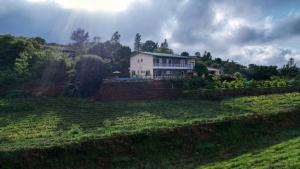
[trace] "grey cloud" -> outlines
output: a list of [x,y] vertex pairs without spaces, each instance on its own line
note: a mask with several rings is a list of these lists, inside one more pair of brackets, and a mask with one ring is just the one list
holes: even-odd
[[[185,50],[192,52],[208,50],[212,52],[213,56],[239,60],[244,63],[248,63],[252,62],[251,58],[244,56],[242,52],[238,55],[231,55],[232,50],[250,45],[254,45],[275,46],[281,49],[279,41],[288,41],[294,37],[300,37],[300,16],[288,16],[288,9],[285,17],[277,18],[271,27],[263,27],[264,18],[275,13],[270,8],[271,5],[273,9],[286,9],[281,6],[287,4],[289,9],[291,4],[297,4],[300,2],[290,1],[283,3],[280,0],[276,1],[245,0],[241,1],[237,0],[227,0],[223,1],[213,0],[153,0],[146,4],[137,1],[131,4],[127,11],[118,13],[109,13],[79,11],[61,8],[56,4],[52,2],[48,2],[35,4],[20,0],[16,4],[16,0],[0,0],[0,34],[5,34],[9,33],[20,36],[40,36],[51,42],[68,43],[71,31],[79,27],[85,29],[93,35],[101,36],[103,40],[109,39],[114,31],[119,31],[121,35],[121,41],[127,45],[132,46],[134,37],[136,33],[141,33],[144,41],[150,39],[157,42],[161,41],[165,38],[163,32],[168,32],[170,36],[169,41],[170,45],[175,47],[176,53]],[[242,24],[237,29],[228,30],[227,26],[229,21],[236,18],[242,19],[248,24]],[[216,10],[227,13],[224,20],[216,23],[214,19]],[[283,53],[272,57],[266,61],[270,64],[279,64],[282,62],[278,56],[288,56]],[[230,31],[230,36],[222,36],[218,34]],[[295,56],[298,52],[293,52],[288,55]],[[253,56],[260,54],[254,51]]]

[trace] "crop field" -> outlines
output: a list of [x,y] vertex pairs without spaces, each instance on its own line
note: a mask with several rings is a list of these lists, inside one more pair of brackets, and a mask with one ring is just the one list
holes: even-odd
[[128,102],[95,102],[81,99],[63,98],[38,98],[16,99],[4,99],[0,100],[0,151],[11,151],[30,148],[42,148],[61,145],[99,138],[109,137],[115,135],[121,135],[135,133],[163,128],[168,128],[196,123],[204,123],[234,119],[242,118],[254,114],[271,114],[288,111],[296,108],[300,103],[300,93],[289,93],[291,94],[271,95],[252,97],[246,97],[223,100],[224,101],[195,101],[189,100],[167,101],[150,101]]
[[298,137],[276,144],[258,151],[255,151],[243,154],[231,159],[202,166],[200,166],[196,169],[222,169],[226,168],[227,169],[250,168],[261,168],[268,169],[272,168],[277,169],[296,169],[300,167],[300,137],[298,132]]

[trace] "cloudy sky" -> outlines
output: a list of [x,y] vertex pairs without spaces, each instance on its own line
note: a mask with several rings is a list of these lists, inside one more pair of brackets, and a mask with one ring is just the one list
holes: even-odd
[[71,32],[75,29],[80,27],[88,31],[91,36],[99,36],[104,40],[109,39],[114,31],[118,31],[121,35],[121,42],[132,47],[134,37],[136,33],[141,33],[143,42],[150,39],[156,42],[162,42],[164,38],[168,38],[169,44],[175,52],[179,53],[185,50],[192,54],[198,50],[202,53],[206,50],[211,52],[213,56],[237,61],[243,64],[255,63],[256,64],[281,65],[285,64],[288,58],[293,57],[300,63],[300,1],[296,0],[174,0],[0,0],[0,34],[11,34],[19,36],[40,36],[44,38],[49,42],[68,43]]

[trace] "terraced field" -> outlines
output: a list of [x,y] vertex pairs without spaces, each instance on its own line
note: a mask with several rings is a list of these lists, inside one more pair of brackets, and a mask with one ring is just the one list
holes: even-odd
[[283,112],[295,109],[300,105],[300,93],[292,93],[288,94],[273,95],[254,97],[246,97],[231,99],[220,101],[195,101],[189,100],[167,101],[150,101],[128,102],[95,102],[81,99],[63,98],[40,98],[18,99],[0,99],[0,152],[12,151],[30,148],[43,148],[55,146],[60,146],[85,140],[90,140],[98,138],[106,138],[115,135],[122,135],[136,133],[153,130],[160,128],[168,128],[193,124],[196,123],[204,123],[243,118],[255,114],[274,114],[279,112]]
[[196,168],[199,169],[237,169],[241,168],[264,169],[296,169],[300,168],[300,133],[298,133],[298,137],[285,141],[279,143],[266,148],[246,153],[243,154],[231,159],[213,163],[206,165],[202,165]]

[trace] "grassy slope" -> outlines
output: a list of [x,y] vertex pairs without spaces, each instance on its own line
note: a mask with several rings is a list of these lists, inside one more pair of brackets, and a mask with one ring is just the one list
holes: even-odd
[[109,103],[93,102],[79,99],[61,98],[41,98],[19,99],[0,99],[0,151],[10,151],[29,148],[41,148],[77,142],[98,138],[104,138],[114,135],[135,133],[146,130],[186,125],[194,123],[221,121],[225,119],[234,119],[250,115],[254,113],[261,114],[269,114],[286,111],[286,110],[296,108],[300,101],[300,93],[290,93],[292,94],[275,95],[252,97],[248,97],[225,100],[221,102],[209,101],[169,101],[125,102]]
[[296,169],[300,168],[300,137],[298,132],[298,137],[290,139],[262,149],[249,152],[243,154],[228,160],[224,160],[219,162],[212,163],[207,165],[203,165],[196,168],[198,169],[223,169],[227,168],[228,169],[249,168],[266,169],[277,168]]

